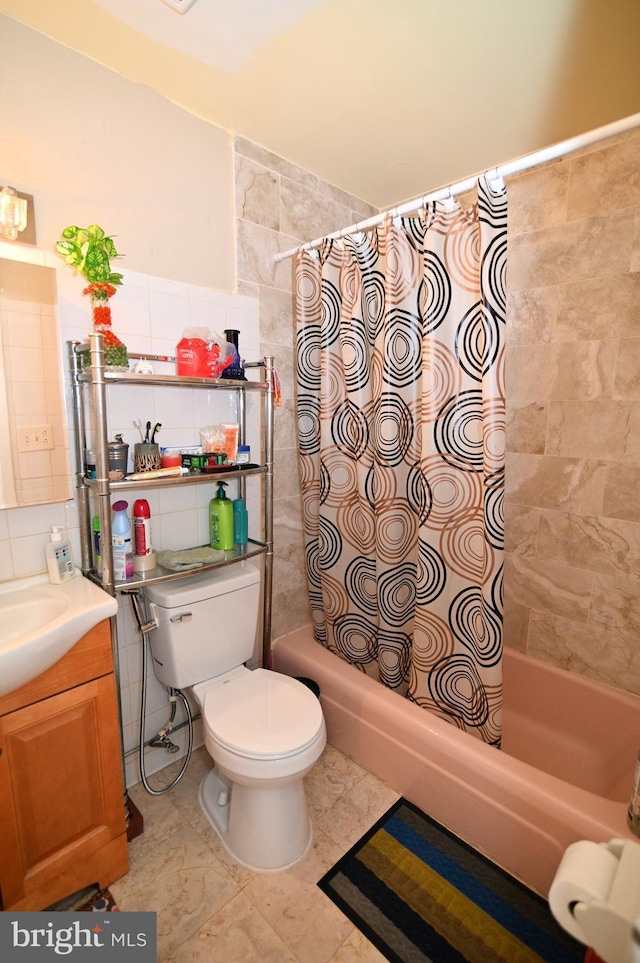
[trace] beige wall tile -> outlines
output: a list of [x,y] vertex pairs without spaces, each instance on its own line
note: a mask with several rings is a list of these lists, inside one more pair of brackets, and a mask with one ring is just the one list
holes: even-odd
[[351,209],[328,198],[319,192],[310,190],[294,181],[283,177],[281,183],[282,230],[287,234],[307,240],[311,240],[350,225],[352,213]]
[[593,217],[559,226],[516,236],[510,242],[509,283],[512,290],[518,291],[544,285],[550,285],[569,282],[598,275],[615,275],[627,272],[630,268],[631,255],[634,239],[634,214],[628,210],[615,212],[607,216]]
[[290,358],[294,343],[294,332],[295,326],[292,296],[290,292],[263,286],[260,290],[260,336],[263,343],[286,346],[289,350]]
[[539,287],[517,291],[508,290],[507,299],[508,341],[509,345],[530,344],[552,341],[558,312],[558,303],[559,287],[555,287]]
[[558,361],[559,349],[557,345],[549,343],[534,343],[525,345],[508,345],[505,360],[505,381],[508,404],[520,406],[534,402],[541,403],[551,398],[558,378]]
[[528,607],[520,604],[511,598],[510,592],[505,591],[503,633],[504,645],[525,652],[527,647],[527,641],[530,611]]
[[531,556],[536,554],[536,542],[540,513],[539,509],[510,502],[505,504],[504,516],[505,526],[505,551]]
[[542,511],[540,515],[536,551],[537,558],[560,561],[588,571],[609,574],[633,575],[640,578],[640,523],[623,520],[559,512]]
[[604,516],[635,521],[640,521],[640,466],[612,464],[606,467],[605,482],[602,511]]
[[596,460],[561,458],[508,452],[506,458],[506,502],[513,501],[532,506],[591,514],[598,514],[601,509],[605,477],[605,466]]
[[565,669],[579,673],[597,681],[640,695],[640,647],[631,646],[616,633],[595,625],[582,623],[540,612],[532,612],[529,624],[527,653]]
[[556,400],[570,400],[574,399],[587,400],[612,398],[617,352],[617,340],[586,340],[557,344],[555,379],[552,390],[552,397]]
[[593,596],[590,617],[591,622],[615,633],[636,649],[640,640],[640,579],[630,577],[594,575]]
[[607,213],[634,205],[640,205],[640,172],[638,161],[640,154],[640,132],[634,131],[616,144],[603,145],[601,149],[570,161],[570,171],[567,210],[569,220],[588,217],[596,213]]
[[554,401],[550,403],[546,454],[564,457],[588,457],[612,461],[618,461],[624,458],[634,446],[634,440],[630,436],[631,408],[630,403],[603,400],[599,401]]
[[640,400],[640,337],[634,338],[623,338],[618,342],[617,363],[615,375],[614,398],[628,400]]
[[510,401],[507,392],[506,423],[506,447],[508,451],[538,454],[545,454],[548,413],[546,403],[533,402],[519,406]]
[[267,168],[237,154],[235,160],[236,212],[238,217],[264,226],[276,231],[280,231],[280,197],[278,176]]
[[508,183],[509,223],[509,234],[516,235],[564,223],[567,218],[567,193],[569,181],[569,163],[565,161],[558,161],[551,164],[532,169],[512,178]]
[[553,337],[563,341],[586,339],[614,338],[618,336],[632,336],[640,334],[640,273],[622,274],[610,276],[598,276],[563,285],[556,289],[558,298],[557,323]]
[[505,582],[509,582],[511,597],[519,604],[534,610],[551,613],[581,622],[586,622],[589,616],[593,575],[562,563],[535,559],[507,552],[505,556]]

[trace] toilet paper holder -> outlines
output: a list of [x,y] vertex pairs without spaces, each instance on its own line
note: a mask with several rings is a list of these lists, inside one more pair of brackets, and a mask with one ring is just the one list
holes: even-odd
[[615,838],[606,843],[596,843],[584,840],[571,844],[565,852],[549,890],[549,906],[557,921],[577,939],[593,949],[607,963],[631,963],[635,961],[633,931],[640,918],[640,843],[627,839]]

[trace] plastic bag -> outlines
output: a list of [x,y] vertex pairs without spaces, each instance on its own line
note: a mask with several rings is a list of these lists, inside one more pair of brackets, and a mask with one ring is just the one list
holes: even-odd
[[219,378],[223,370],[232,363],[234,355],[234,346],[216,333],[204,327],[185,328],[181,339],[176,348],[176,371],[178,375],[191,377],[212,378]]

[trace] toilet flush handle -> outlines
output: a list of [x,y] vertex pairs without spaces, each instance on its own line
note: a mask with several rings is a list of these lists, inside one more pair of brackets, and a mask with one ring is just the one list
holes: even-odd
[[192,619],[192,612],[186,612],[179,615],[171,616],[169,621],[172,623],[179,623],[193,620]]

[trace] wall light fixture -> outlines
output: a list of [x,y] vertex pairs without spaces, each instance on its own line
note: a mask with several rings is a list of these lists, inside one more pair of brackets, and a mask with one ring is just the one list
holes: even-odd
[[27,226],[27,200],[23,197],[19,196],[16,190],[9,186],[4,186],[0,192],[0,236],[12,240],[16,240],[19,233],[25,230]]

